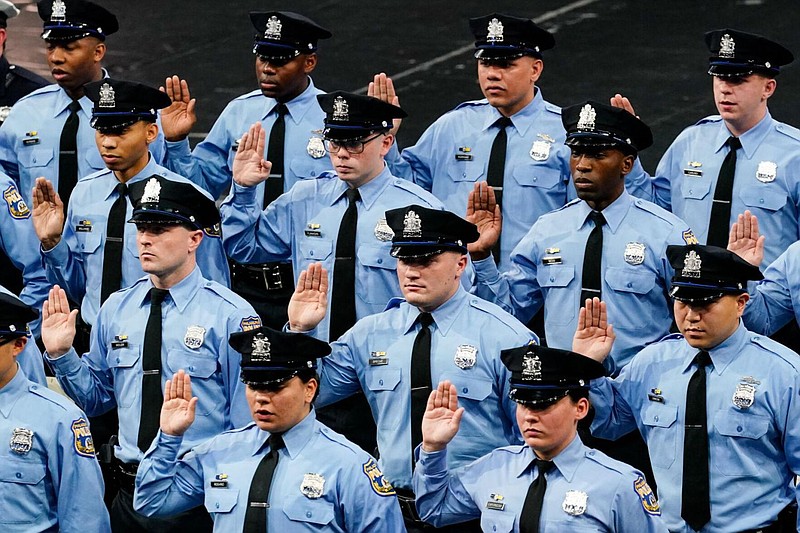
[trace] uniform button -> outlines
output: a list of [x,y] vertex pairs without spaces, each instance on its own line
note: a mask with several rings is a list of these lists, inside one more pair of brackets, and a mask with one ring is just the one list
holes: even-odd
[[764,199],[762,197],[759,201],[759,203],[763,204],[764,203]]
[[379,380],[379,385],[382,385],[380,386],[384,385],[384,380],[382,379]]
[[689,194],[693,194],[693,190],[691,188],[689,191]]
[[311,171],[310,175],[312,176],[316,176],[316,172],[315,171]]
[[495,525],[493,525],[493,531],[497,531],[497,526]]
[[538,177],[533,177],[533,180],[531,180],[535,182],[538,181]]
[[215,507],[218,509],[220,506],[219,502],[216,502]]
[[657,415],[654,416],[654,421],[657,422],[659,421],[659,416]]
[[462,393],[466,394],[467,392],[468,394],[468,389],[469,388],[465,387],[462,389]]
[[737,432],[741,432],[743,430],[742,426],[737,426]]
[[306,517],[309,518],[313,517],[312,516],[312,512],[311,511],[307,511],[306,513]]
[[[463,174],[462,172],[462,177],[466,177],[467,175],[465,171]],[[35,163],[35,160],[34,161]]]
[[382,264],[383,263],[383,259],[382,258],[378,258],[377,261],[378,264]]
[[627,288],[631,288],[632,287],[632,283],[630,282],[629,282],[626,284]]
[[16,474],[16,478],[21,479],[23,477],[22,473],[18,472]]
[[35,163],[37,162],[37,158],[35,156],[32,160],[34,164]]
[[120,359],[118,356],[116,359],[116,363],[120,363]]
[[312,249],[309,253],[310,256],[313,256],[314,255],[314,251]]
[[193,372],[195,368],[193,367],[195,366],[189,366],[189,371],[192,371]]
[[555,280],[556,279],[552,276],[549,278],[550,282],[554,282]]

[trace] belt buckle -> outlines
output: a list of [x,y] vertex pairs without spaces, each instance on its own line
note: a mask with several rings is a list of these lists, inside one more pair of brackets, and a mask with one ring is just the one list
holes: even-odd
[[[267,290],[275,290],[283,288],[280,267],[277,265],[272,266],[268,265],[263,265],[261,269],[265,285]],[[270,282],[270,277],[272,278],[272,282]]]

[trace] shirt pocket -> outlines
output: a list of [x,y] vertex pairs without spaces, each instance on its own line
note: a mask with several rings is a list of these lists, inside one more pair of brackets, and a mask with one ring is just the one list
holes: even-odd
[[779,189],[777,190],[767,187],[747,187],[740,190],[739,195],[742,202],[751,209],[759,209],[772,212],[780,210],[787,202],[787,196],[785,192]]
[[102,228],[95,227],[93,231],[85,232],[76,232],[75,234],[78,245],[78,251],[83,254],[84,266],[84,271],[89,272],[95,271],[95,275],[90,275],[86,276],[86,281],[87,287],[99,290],[102,280],[102,262],[103,256],[101,244],[104,240],[104,232]]
[[390,298],[395,295],[391,288],[397,286],[397,260],[390,255],[391,243],[384,244],[361,244],[357,250],[358,262],[369,271],[364,275],[356,274],[357,280],[357,294],[366,303],[378,305],[385,305]]
[[[197,380],[208,380],[214,377],[218,369],[218,362],[215,356],[209,354],[205,355],[198,353],[192,353],[182,350],[170,350],[167,355],[167,361],[168,371],[167,378],[169,378],[181,368],[200,386],[204,381],[197,382]],[[203,395],[198,395],[200,399],[197,405],[197,413],[203,416],[208,415],[213,407],[209,399],[203,400]]]
[[544,164],[525,164],[515,166],[512,172],[512,176],[515,182],[524,187],[537,187],[543,189],[552,189],[562,181],[561,172]]
[[30,524],[36,522],[45,510],[49,508],[44,481],[46,474],[46,466],[41,463],[17,459],[13,457],[1,457],[0,462],[0,501],[4,502],[3,511],[0,515],[0,524],[13,525]]
[[[366,370],[365,375],[366,386],[369,391],[366,396],[374,398],[376,412],[386,412],[394,402],[399,399],[391,392],[396,390],[402,379],[402,372],[400,368],[380,367],[371,367]],[[404,417],[396,416],[378,416],[377,423],[380,430],[394,430],[400,425],[401,421]]]
[[682,180],[681,189],[682,195],[685,199],[698,200],[702,200],[709,195],[711,183],[710,179],[704,178],[685,178]]
[[472,153],[473,160],[467,161],[452,161],[447,166],[447,174],[453,182],[475,182],[484,177],[485,171],[482,159],[476,155]]
[[758,475],[763,471],[765,462],[772,460],[762,455],[758,450],[764,446],[758,441],[768,433],[770,425],[770,419],[765,416],[724,409],[717,412],[714,417],[714,428],[716,433],[722,436],[720,446],[714,446],[710,460],[717,471],[726,476],[737,477]]
[[674,426],[677,419],[677,406],[664,405],[656,402],[648,406],[644,411],[642,422],[647,432],[646,440],[649,450],[653,467],[668,468],[675,462],[678,428]]
[[569,324],[573,320],[578,303],[575,297],[575,292],[567,288],[575,278],[575,268],[571,265],[541,265],[537,271],[537,280],[541,288],[546,292],[547,306],[552,312],[547,312],[547,322],[559,325]]
[[17,152],[20,165],[26,168],[37,168],[46,167],[50,164],[54,157],[54,153],[52,148],[46,148],[42,147],[31,149],[32,150],[21,149]]
[[138,362],[140,358],[140,351],[139,346],[133,345],[123,348],[114,348],[109,345],[107,359],[114,377],[114,386],[117,405],[122,408],[126,408],[131,407],[135,399],[141,397],[141,376],[138,370]]
[[441,380],[450,380],[456,387],[459,399],[466,399],[479,402],[485,400],[492,393],[493,387],[493,382],[489,380],[483,379],[466,377],[455,373],[448,373],[441,376]]
[[223,513],[230,513],[236,506],[238,502],[239,491],[235,489],[227,489],[211,488],[205,490],[204,505],[208,512],[213,515]]
[[509,512],[485,510],[481,513],[480,523],[482,531],[496,533],[511,533],[514,529],[515,515]]
[[328,524],[334,520],[334,508],[333,503],[320,499],[310,499],[306,498],[302,499],[297,498],[290,501],[283,507],[283,512],[290,521],[306,523],[315,525],[314,529]]
[[[316,179],[321,173],[330,168],[330,161],[326,154],[324,157],[317,160],[313,159],[309,156],[305,158],[294,158],[289,164],[290,171],[299,179]],[[325,164],[321,162],[325,160]]]
[[300,255],[304,261],[304,269],[309,263],[316,262],[325,262],[331,256],[333,249],[333,241],[328,239],[309,237],[299,239],[299,247]]

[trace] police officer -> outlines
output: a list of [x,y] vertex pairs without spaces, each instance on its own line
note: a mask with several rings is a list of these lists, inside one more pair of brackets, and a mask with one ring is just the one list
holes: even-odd
[[[381,467],[398,492],[409,532],[425,528],[415,511],[411,480],[414,447],[421,442],[420,424],[430,390],[441,380],[452,381],[461,394],[465,408],[464,431],[451,445],[450,466],[454,468],[476,459],[495,448],[521,442],[514,418],[514,404],[508,397],[508,371],[499,361],[499,350],[538,340],[525,326],[498,307],[466,292],[460,281],[467,266],[466,245],[479,237],[475,226],[450,212],[413,205],[387,211],[386,220],[392,234],[392,255],[397,258],[397,274],[404,299],[394,298],[384,312],[363,318],[333,344],[333,354],[322,361],[322,390],[319,406],[363,390],[377,423]],[[290,307],[290,328],[294,331],[311,331],[323,318],[327,305],[327,274],[319,264],[312,264],[308,271],[302,274]],[[481,530],[476,523],[459,531]]]
[[[19,332],[25,337],[24,347],[16,357],[17,362],[29,381],[46,387],[47,384],[42,355],[36,343],[30,342],[32,329],[31,324],[35,323],[39,324],[39,313],[34,310],[30,324],[26,324],[25,329]],[[22,305],[20,298],[19,298],[6,288],[0,285],[0,296],[6,297],[6,301],[10,301],[15,303],[15,305]],[[18,327],[14,326],[15,334]]]
[[[183,175],[201,177],[206,188],[216,197],[227,193],[231,183],[233,162],[240,136],[255,122],[260,122],[268,134],[267,151],[262,155],[274,165],[265,186],[257,186],[255,193],[258,202],[265,207],[299,181],[316,178],[331,167],[319,132],[322,128],[325,115],[315,96],[325,94],[315,86],[310,76],[318,63],[317,44],[320,39],[331,38],[331,33],[303,15],[286,11],[250,12],[250,18],[257,32],[253,48],[258,89],[236,98],[223,110],[206,138],[191,151],[187,137],[196,121],[194,100],[190,96],[187,83],[176,76],[166,79],[166,90],[174,104],[162,114],[167,144],[167,167]],[[286,307],[293,290],[294,277],[291,264],[287,260],[267,263],[253,264],[231,263],[233,290],[251,302],[266,324],[280,329],[287,320]]]
[[3,487],[3,510],[0,514],[0,526],[10,531],[83,531],[110,532],[109,517],[103,503],[103,482],[96,459],[92,437],[84,414],[69,400],[28,379],[16,360],[28,343],[28,323],[37,317],[37,312],[14,296],[0,292],[0,407],[0,438],[3,444],[0,454],[0,477]]
[[6,42],[8,38],[7,23],[8,19],[16,17],[19,13],[19,9],[11,2],[7,0],[0,0],[0,124],[7,117],[11,107],[22,97],[48,84],[48,81],[31,71],[17,65],[10,64],[5,55]]
[[637,152],[653,144],[650,129],[636,117],[624,110],[595,102],[590,101],[564,109],[562,116],[571,153],[572,178],[580,199],[540,218],[513,252],[511,270],[499,276],[492,261],[487,259],[501,222],[494,212],[491,191],[483,183],[471,197],[470,217],[479,227],[483,237],[470,248],[478,280],[477,294],[508,308],[520,321],[526,321],[544,305],[546,335],[549,346],[567,350],[571,345],[579,311],[585,299],[602,294],[619,338],[606,365],[611,373],[618,372],[641,347],[666,335],[673,320],[666,293],[673,270],[663,256],[667,245],[694,241],[694,237],[685,223],[670,213],[646,201],[634,198],[625,190],[624,177],[632,169]]
[[202,276],[194,258],[205,234],[202,229],[218,223],[218,213],[213,201],[192,184],[175,181],[156,175],[132,184],[129,193],[134,206],[132,220],[137,225],[137,242],[142,269],[148,274],[128,288],[112,294],[102,307],[92,330],[90,351],[79,359],[73,347],[75,311],[70,313],[64,291],[56,286],[51,292],[44,314],[43,337],[49,360],[63,389],[92,416],[116,408],[119,416],[119,439],[114,449],[116,470],[121,488],[110,511],[115,531],[160,531],[211,530],[211,522],[204,509],[195,509],[168,519],[147,519],[132,510],[134,478],[138,464],[157,433],[164,378],[183,368],[193,379],[199,401],[197,405],[198,420],[187,434],[182,451],[221,432],[249,421],[243,389],[239,382],[239,355],[226,344],[229,333],[259,326],[261,322],[248,304],[225,287]]
[[246,394],[252,421],[242,428],[225,432],[193,447],[183,456],[183,436],[193,423],[198,399],[192,396],[193,379],[182,372],[175,374],[166,389],[161,417],[161,432],[143,460],[137,477],[135,507],[145,514],[159,516],[172,514],[204,503],[214,518],[215,531],[275,532],[298,531],[405,532],[394,491],[381,472],[374,459],[355,445],[317,421],[313,405],[319,390],[316,360],[331,352],[328,344],[308,336],[283,333],[265,327],[231,335],[230,344],[242,354],[242,379],[246,385]]
[[577,433],[577,424],[589,413],[588,380],[605,375],[604,367],[589,358],[567,351],[528,345],[501,352],[502,361],[511,371],[510,397],[516,402],[516,420],[526,444],[500,448],[455,471],[447,467],[449,444],[459,431],[465,408],[458,406],[457,388],[445,380],[430,396],[423,422],[423,440],[414,476],[417,504],[421,516],[435,524],[449,524],[479,515],[483,531],[546,532],[586,531],[631,532],[666,532],[655,496],[640,472],[584,445]]
[[708,73],[712,76],[714,100],[719,114],[706,117],[683,131],[674,141],[662,158],[649,188],[656,203],[670,210],[690,224],[701,243],[726,247],[729,228],[739,213],[749,210],[758,216],[767,241],[765,253],[766,264],[771,263],[791,244],[800,239],[800,225],[795,206],[800,204],[800,188],[794,170],[800,163],[800,130],[773,119],[768,109],[768,100],[775,92],[781,67],[794,61],[792,53],[781,45],[764,37],[732,29],[720,29],[705,33],[705,40],[711,54]]
[[[116,16],[101,6],[85,0],[42,0],[37,3],[39,16],[43,21],[42,37],[46,45],[48,66],[56,83],[43,88],[23,98],[13,107],[0,132],[0,164],[8,175],[16,181],[24,198],[30,203],[35,179],[43,175],[51,180],[66,206],[77,179],[103,169],[105,165],[94,143],[94,132],[90,126],[91,102],[84,94],[84,84],[102,79],[107,73],[100,67],[106,52],[106,37],[118,31],[119,27]],[[163,135],[153,147],[157,161],[163,159]]]
[[[96,145],[106,168],[82,178],[75,188],[64,219],[63,202],[52,183],[44,178],[37,178],[33,198],[34,211],[33,219],[40,242],[48,279],[64,288],[72,301],[80,302],[81,320],[90,326],[94,324],[102,303],[115,291],[131,285],[143,275],[136,239],[136,228],[125,223],[133,212],[126,192],[134,184],[156,176],[177,182],[190,183],[187,179],[159,166],[149,148],[158,139],[157,110],[170,105],[169,97],[156,89],[134,82],[106,78],[86,85],[86,97],[93,102],[91,127],[95,129]],[[205,235],[197,254],[197,261],[205,278],[229,285],[228,267],[218,226],[203,229]],[[196,186],[194,195],[210,196]]]
[[[591,430],[609,438],[637,428],[647,441],[663,507],[664,519],[670,531],[797,531],[795,477],[800,471],[800,435],[797,424],[800,406],[795,393],[800,385],[799,356],[776,342],[747,330],[739,321],[748,301],[747,282],[762,279],[759,270],[729,251],[711,246],[669,246],[667,253],[675,271],[670,295],[675,299],[675,319],[681,334],[672,335],[641,350],[617,379],[592,380],[590,398],[597,412]],[[602,306],[597,299],[582,315],[574,349],[601,360],[612,341],[611,326],[601,315]]]

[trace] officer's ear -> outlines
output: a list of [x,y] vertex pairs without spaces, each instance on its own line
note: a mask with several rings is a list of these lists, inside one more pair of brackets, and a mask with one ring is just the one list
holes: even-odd
[[146,122],[146,142],[148,145],[155,141],[158,135],[159,129],[157,123],[153,122]]
[[303,65],[304,73],[309,74],[314,70],[317,64],[317,53],[312,53],[310,54],[306,54]]
[[7,35],[7,31],[6,28],[0,28],[0,49],[4,51],[6,46]]
[[543,60],[541,59],[531,57],[531,83],[535,84],[541,76],[544,68]]
[[576,409],[576,420],[582,420],[588,415],[589,411],[590,404],[588,398],[582,397],[574,402]]
[[14,340],[13,345],[12,354],[14,357],[18,356],[22,352],[26,345],[28,340],[27,337],[19,337]]
[[626,154],[628,155],[622,154],[624,155],[623,159],[621,163],[621,173],[623,177],[630,173],[633,168],[636,159],[636,155],[632,154]]
[[749,294],[745,292],[741,294],[737,297],[737,316],[740,317],[742,316],[746,305],[750,298]]
[[764,88],[762,94],[762,101],[765,101],[774,94],[777,86],[777,80],[774,78],[765,78]]
[[95,63],[100,63],[104,58],[106,51],[106,46],[104,42],[96,38],[96,42],[94,50],[94,59]]

